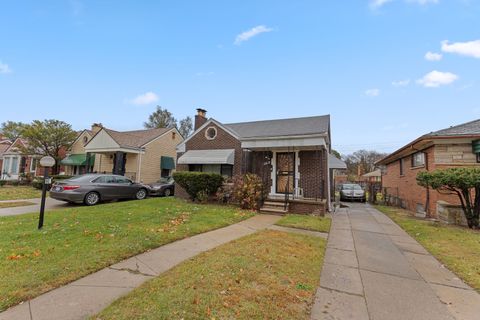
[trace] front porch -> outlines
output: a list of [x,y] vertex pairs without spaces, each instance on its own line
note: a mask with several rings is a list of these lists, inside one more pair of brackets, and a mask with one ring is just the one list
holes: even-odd
[[93,172],[98,173],[110,173],[124,176],[135,182],[140,182],[141,176],[141,160],[142,154],[135,152],[127,152],[120,150],[118,151],[103,151],[91,152],[94,153],[95,160],[93,168]]

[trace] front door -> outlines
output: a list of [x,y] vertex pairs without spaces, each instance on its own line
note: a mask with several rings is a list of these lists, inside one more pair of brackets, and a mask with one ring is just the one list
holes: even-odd
[[293,194],[294,190],[295,180],[295,153],[289,152],[282,153],[276,153],[276,193],[286,194],[284,193]]

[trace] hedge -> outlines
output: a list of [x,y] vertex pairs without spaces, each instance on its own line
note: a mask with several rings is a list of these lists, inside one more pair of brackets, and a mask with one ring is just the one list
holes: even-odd
[[188,194],[193,201],[197,199],[200,192],[206,192],[209,196],[214,194],[222,186],[224,179],[220,174],[212,173],[196,172],[180,171],[173,174],[174,181],[179,184]]

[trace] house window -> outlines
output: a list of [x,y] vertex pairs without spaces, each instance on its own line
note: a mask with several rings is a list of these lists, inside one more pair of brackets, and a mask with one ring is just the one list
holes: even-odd
[[404,174],[404,160],[403,158],[399,160],[400,176],[403,176]]
[[173,141],[176,137],[176,132],[172,132],[172,139]]
[[425,166],[425,153],[421,152],[418,152],[412,155],[412,167],[418,167]]
[[476,159],[477,163],[480,163],[480,153],[476,153]]
[[169,169],[162,169],[161,172],[161,177],[169,177],[171,172],[171,170]]
[[85,145],[88,141],[88,138],[89,137],[85,136],[83,138],[83,142]]
[[200,172],[202,172],[202,165],[200,164],[190,164],[189,167],[189,171]]
[[30,171],[32,172],[36,172],[37,165],[38,159],[32,158],[31,160],[30,167]]
[[208,140],[214,140],[217,135],[217,129],[214,127],[210,127],[205,131],[205,135]]
[[222,164],[221,167],[221,175],[223,176],[232,177],[233,173],[233,165],[226,164]]

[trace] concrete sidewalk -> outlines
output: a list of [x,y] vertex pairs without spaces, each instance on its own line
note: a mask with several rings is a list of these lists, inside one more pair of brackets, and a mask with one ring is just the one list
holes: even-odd
[[[10,216],[23,214],[28,213],[34,213],[40,211],[40,206],[41,198],[35,198],[33,199],[26,199],[10,200],[0,201],[1,202],[12,202],[25,201],[35,203],[34,205],[23,206],[7,208],[0,209],[0,217],[5,216]],[[48,210],[59,209],[74,206],[64,201],[60,201],[47,197],[46,200],[46,204],[45,208]]]
[[419,244],[389,218],[368,205],[351,204],[349,208],[340,209],[338,213],[334,214],[320,284],[312,311],[311,319],[369,319],[407,320],[480,319],[480,296],[440,263]]
[[231,241],[269,227],[281,218],[280,216],[258,215],[239,223],[171,243],[123,261],[64,286],[44,294],[36,298],[14,307],[0,314],[0,320],[14,319],[19,320],[63,320],[84,319],[99,312],[116,300],[152,278],[157,276],[178,264],[201,253]]

